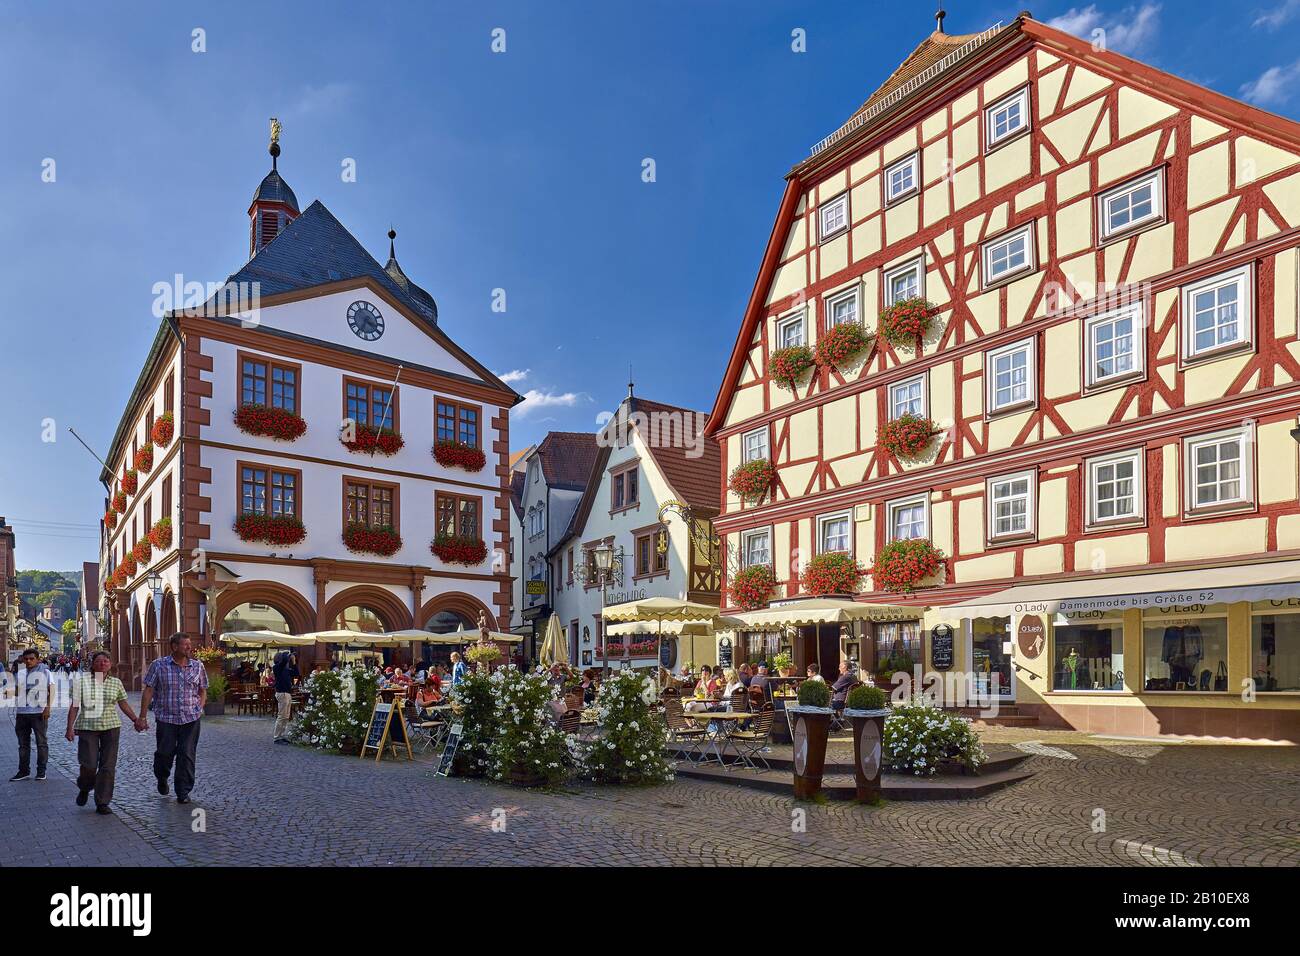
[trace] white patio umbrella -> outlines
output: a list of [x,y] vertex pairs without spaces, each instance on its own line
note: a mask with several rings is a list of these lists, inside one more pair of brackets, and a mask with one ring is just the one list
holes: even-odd
[[364,643],[367,638],[378,636],[372,633],[343,629],[311,632],[302,636],[316,642],[338,644]]
[[267,647],[283,647],[306,646],[314,643],[314,640],[303,636],[296,636],[265,630],[227,632],[220,635],[221,642],[245,649],[253,649]]
[[655,622],[658,626],[656,644],[656,660],[660,659],[664,620],[706,624],[721,617],[718,606],[667,597],[653,597],[614,605],[603,609],[602,616],[605,621],[622,622]]
[[563,641],[561,626],[558,615],[552,614],[547,623],[543,645],[539,654],[539,662],[548,667],[563,660],[567,662],[567,651],[562,654],[561,649]]

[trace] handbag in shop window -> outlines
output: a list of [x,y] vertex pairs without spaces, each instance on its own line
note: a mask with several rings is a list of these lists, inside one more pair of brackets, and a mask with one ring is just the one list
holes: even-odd
[[1226,692],[1228,689],[1228,675],[1225,661],[1220,660],[1218,663],[1214,680],[1214,690],[1218,692]]

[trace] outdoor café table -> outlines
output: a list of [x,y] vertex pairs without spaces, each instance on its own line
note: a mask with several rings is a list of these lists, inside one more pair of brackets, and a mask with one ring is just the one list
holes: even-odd
[[731,766],[744,765],[737,752],[736,759],[728,763],[726,759],[726,751],[729,741],[729,730],[722,729],[726,722],[737,722],[750,719],[754,716],[751,712],[743,711],[722,710],[722,711],[687,712],[683,715],[691,720],[713,722],[718,722],[720,732],[709,735],[713,753],[721,766]]

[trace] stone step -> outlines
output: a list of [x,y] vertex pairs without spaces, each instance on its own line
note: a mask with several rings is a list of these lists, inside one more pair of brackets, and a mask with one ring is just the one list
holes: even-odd
[[[1011,770],[1027,759],[1031,755],[1019,751],[1012,750],[990,752],[986,761],[976,773],[969,773],[963,770],[939,775],[948,776],[988,777],[994,774]],[[852,762],[828,756],[824,772],[828,776],[843,776],[852,779],[855,771]],[[787,774],[793,774],[793,761],[791,757],[778,752],[764,754],[767,764],[775,771]],[[685,750],[668,748],[668,759],[677,759],[679,768],[687,765],[688,754]],[[716,764],[705,764],[706,767],[716,767]],[[886,774],[891,777],[896,775]]]
[[[882,797],[887,800],[905,801],[926,800],[957,800],[978,798],[1028,778],[1031,772],[1012,769],[1005,769],[975,776],[941,774],[931,777],[917,777],[899,774],[885,774],[882,778]],[[789,796],[793,796],[793,777],[791,772],[720,768],[715,765],[697,766],[678,763],[676,771],[678,777],[719,783]],[[853,775],[829,774],[823,778],[822,792],[829,800],[850,801],[855,798],[856,788]]]

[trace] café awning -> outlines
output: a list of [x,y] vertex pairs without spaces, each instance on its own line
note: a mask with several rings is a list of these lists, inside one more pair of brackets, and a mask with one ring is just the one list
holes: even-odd
[[[704,636],[711,635],[716,631],[740,629],[741,622],[736,618],[725,616],[720,616],[710,621],[681,621],[665,620],[662,625],[662,635],[667,636]],[[613,624],[607,628],[607,633],[614,637],[643,635],[651,638],[659,633],[657,623],[633,621]]]
[[241,649],[255,649],[273,647],[283,647],[306,646],[314,644],[314,639],[275,632],[274,631],[240,631],[224,633],[220,635],[221,642]]
[[1106,577],[1089,577],[1063,581],[1021,585],[987,595],[969,603],[942,608],[943,612],[954,618],[1006,617],[1015,614],[1065,614],[1096,611],[1121,612],[1132,609],[1154,609],[1186,605],[1300,598],[1300,560],[1267,563]]
[[820,624],[839,624],[857,621],[883,621],[916,620],[926,611],[924,607],[872,604],[843,599],[820,598],[795,601],[783,605],[735,614],[735,623],[725,629],[759,631]]
[[705,621],[717,618],[720,612],[716,605],[710,605],[667,597],[653,597],[640,600],[613,605],[603,609],[602,614],[605,621],[615,622]]

